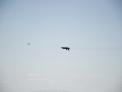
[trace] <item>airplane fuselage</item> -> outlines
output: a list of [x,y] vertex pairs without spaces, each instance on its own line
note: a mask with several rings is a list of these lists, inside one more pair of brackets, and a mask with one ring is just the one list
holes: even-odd
[[70,50],[70,48],[68,47],[61,47],[61,48],[66,50]]

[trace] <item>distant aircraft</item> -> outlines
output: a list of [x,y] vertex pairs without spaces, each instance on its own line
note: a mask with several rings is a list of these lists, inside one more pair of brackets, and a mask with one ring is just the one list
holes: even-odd
[[29,42],[26,44],[29,46],[32,44]]
[[68,47],[61,47],[61,48],[69,51],[71,49]]

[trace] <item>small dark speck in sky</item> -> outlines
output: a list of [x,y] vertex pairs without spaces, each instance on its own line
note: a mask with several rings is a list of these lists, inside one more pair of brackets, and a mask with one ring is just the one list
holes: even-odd
[[32,44],[29,42],[26,44],[29,46]]

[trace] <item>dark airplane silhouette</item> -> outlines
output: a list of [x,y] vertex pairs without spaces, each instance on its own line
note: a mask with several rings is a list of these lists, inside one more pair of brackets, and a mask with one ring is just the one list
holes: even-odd
[[61,47],[61,48],[69,51],[71,49],[68,47]]

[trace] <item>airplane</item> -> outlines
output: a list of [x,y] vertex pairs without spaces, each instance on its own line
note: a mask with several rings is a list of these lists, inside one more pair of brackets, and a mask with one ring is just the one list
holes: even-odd
[[61,47],[61,48],[69,51],[71,49],[68,47]]

